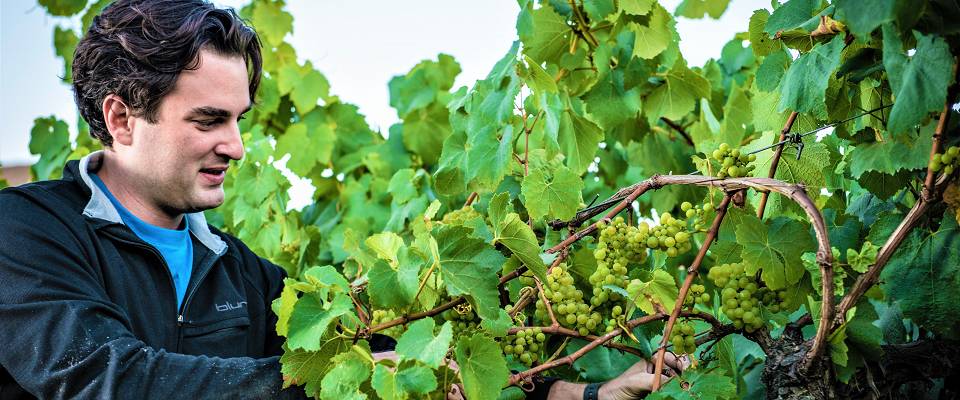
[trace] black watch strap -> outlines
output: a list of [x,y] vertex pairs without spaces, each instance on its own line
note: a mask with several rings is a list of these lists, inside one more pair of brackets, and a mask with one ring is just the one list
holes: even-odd
[[583,395],[583,400],[599,400],[598,397],[599,389],[602,383],[590,383],[585,387]]

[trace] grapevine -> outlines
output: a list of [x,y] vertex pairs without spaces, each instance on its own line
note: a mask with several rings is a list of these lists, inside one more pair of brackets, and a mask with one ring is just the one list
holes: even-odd
[[[856,398],[893,393],[912,397],[901,377],[915,375],[914,385],[945,381],[922,367],[903,375],[883,363],[886,350],[953,338],[960,327],[944,316],[955,315],[957,239],[955,192],[960,150],[951,120],[957,101],[957,22],[938,16],[938,4],[893,2],[890,9],[908,8],[914,13],[866,14],[854,2],[789,0],[758,11],[710,62],[692,62],[676,39],[676,21],[721,12],[720,1],[686,1],[671,11],[656,2],[522,2],[516,24],[518,42],[480,80],[455,88],[460,65],[447,54],[421,62],[389,83],[390,102],[400,120],[386,133],[371,128],[356,107],[341,100],[317,68],[285,41],[293,28],[275,21],[294,20],[281,2],[255,0],[238,12],[259,30],[264,48],[264,79],[255,106],[239,125],[247,153],[227,174],[224,205],[206,212],[209,222],[287,271],[283,295],[272,304],[278,332],[286,341],[280,361],[286,383],[298,382],[316,398],[441,398],[452,382],[460,383],[469,399],[496,399],[510,385],[525,387],[539,374],[576,382],[599,371],[582,358],[594,351],[611,358],[652,352],[654,388],[668,398],[703,397],[699,387],[709,381],[715,398],[737,398],[760,393],[811,398]],[[32,147],[41,157],[31,171],[38,180],[56,177],[64,159],[81,157],[94,148],[82,124],[68,136],[54,117],[37,119]],[[698,370],[661,383],[666,351],[698,356]],[[288,173],[312,182],[317,191],[305,208],[290,207]],[[368,359],[374,333],[398,339],[398,361]],[[921,333],[900,344],[870,332],[886,320]],[[872,258],[853,270],[846,249],[860,249],[867,240],[883,244]],[[67,61],[77,41],[58,36],[56,53]],[[924,396],[953,396],[943,385],[925,388]],[[744,350],[730,335],[757,343],[760,350]],[[367,311],[371,318],[366,329],[354,328]],[[730,353],[745,364],[716,362]],[[455,375],[436,365],[461,364]],[[281,174],[273,162],[285,159],[288,170]],[[671,175],[696,169],[707,175]],[[415,386],[398,384],[413,375]]]

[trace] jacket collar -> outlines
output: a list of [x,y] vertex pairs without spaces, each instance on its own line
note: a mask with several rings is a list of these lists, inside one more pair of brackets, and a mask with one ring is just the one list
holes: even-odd
[[[119,213],[107,196],[92,180],[89,172],[99,170],[104,151],[98,150],[82,158],[79,162],[77,173],[82,183],[90,192],[90,199],[83,211],[83,215],[112,223],[123,224]],[[208,226],[203,212],[185,214],[191,232],[201,243],[219,256],[226,252],[227,246],[223,240],[211,232]]]

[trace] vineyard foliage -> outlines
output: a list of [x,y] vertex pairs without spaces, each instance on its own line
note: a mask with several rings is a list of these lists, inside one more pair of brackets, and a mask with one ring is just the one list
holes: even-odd
[[[616,376],[641,356],[654,359],[668,324],[667,351],[693,354],[694,366],[650,398],[762,398],[763,337],[777,338],[790,323],[804,319],[803,338],[815,342],[823,301],[835,306],[871,268],[883,269],[877,283],[825,327],[826,364],[838,384],[855,381],[867,364],[880,360],[882,346],[929,338],[960,339],[960,241],[957,185],[944,183],[943,202],[935,202],[887,260],[877,261],[887,240],[923,195],[934,142],[944,165],[956,159],[956,115],[937,131],[939,121],[957,112],[950,86],[955,82],[960,14],[955,1],[793,0],[755,11],[737,34],[705,65],[689,65],[679,49],[676,18],[719,18],[728,0],[686,0],[670,11],[653,0],[519,0],[516,43],[503,43],[504,54],[485,78],[468,87],[452,87],[461,66],[448,54],[421,62],[388,83],[390,101],[401,121],[384,132],[373,131],[355,106],[339,100],[334,83],[286,42],[294,24],[282,1],[256,0],[239,11],[258,30],[264,49],[264,75],[255,107],[240,125],[247,154],[226,177],[226,203],[206,213],[208,219],[290,273],[281,296],[273,304],[286,343],[281,361],[287,384],[295,382],[320,399],[443,398],[451,383],[462,383],[467,399],[517,398],[522,392],[514,384],[535,372],[575,381],[602,381]],[[617,205],[602,200],[655,175],[682,175],[694,172],[707,181],[747,176],[775,179],[778,185],[801,184],[824,220],[832,254],[819,254],[814,225],[802,205],[785,196],[731,188],[732,203],[719,186],[673,185],[655,188],[632,201],[615,219],[602,219],[606,212],[579,224],[564,224],[586,209]],[[29,150],[41,157],[31,170],[37,180],[59,177],[63,163],[97,148],[82,120],[73,127],[53,116],[36,119]],[[65,82],[78,36],[107,1],[39,0],[52,16],[80,16],[83,29],[56,27],[53,47],[63,60]],[[316,187],[311,204],[297,211],[288,207],[290,184],[277,162]],[[396,360],[374,360],[367,340],[375,332],[397,338]],[[712,223],[723,222],[697,273],[688,269],[709,237]],[[824,259],[831,267],[833,297],[823,298]],[[778,153],[781,129],[807,134],[829,124],[816,135],[790,136]],[[588,226],[598,230],[575,241],[561,242]],[[952,169],[941,169],[940,182],[957,179]]]

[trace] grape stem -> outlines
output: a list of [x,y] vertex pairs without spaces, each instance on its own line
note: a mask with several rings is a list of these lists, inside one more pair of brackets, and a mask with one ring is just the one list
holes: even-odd
[[539,278],[534,277],[534,281],[540,298],[544,305],[548,313],[551,323],[551,327],[558,327],[560,326],[556,318],[553,310],[552,305],[546,297],[543,288]]
[[[783,128],[780,132],[778,142],[780,142],[776,149],[772,158],[770,168],[768,174],[768,178],[774,179],[785,144],[786,135],[791,131],[792,127],[796,120],[798,114],[795,110],[789,116]],[[762,219],[767,201],[769,196],[769,192],[761,193],[761,198],[757,210],[757,214],[758,218]]]
[[663,370],[666,347],[672,330],[681,311],[683,306],[683,299],[685,299],[692,283],[697,276],[699,268],[706,255],[707,251],[717,235],[721,224],[731,201],[731,195],[726,192],[716,211],[716,215],[711,227],[707,233],[704,243],[700,248],[697,255],[688,270],[687,275],[681,288],[675,305],[666,324],[663,335],[661,339],[661,345],[656,357],[653,387],[653,392],[659,389],[661,381],[660,377]]
[[[927,173],[924,182],[922,197],[925,201],[929,202],[933,200],[933,194],[936,172],[930,167],[934,156],[939,153],[942,141],[949,118],[952,103],[951,100],[955,97],[958,90],[958,84],[955,82],[950,89],[942,112],[937,126],[933,135],[933,141],[930,153],[930,163],[928,165]],[[958,76],[958,64],[960,64],[960,57],[953,67],[953,74],[956,78],[955,81],[960,80],[960,76]]]

